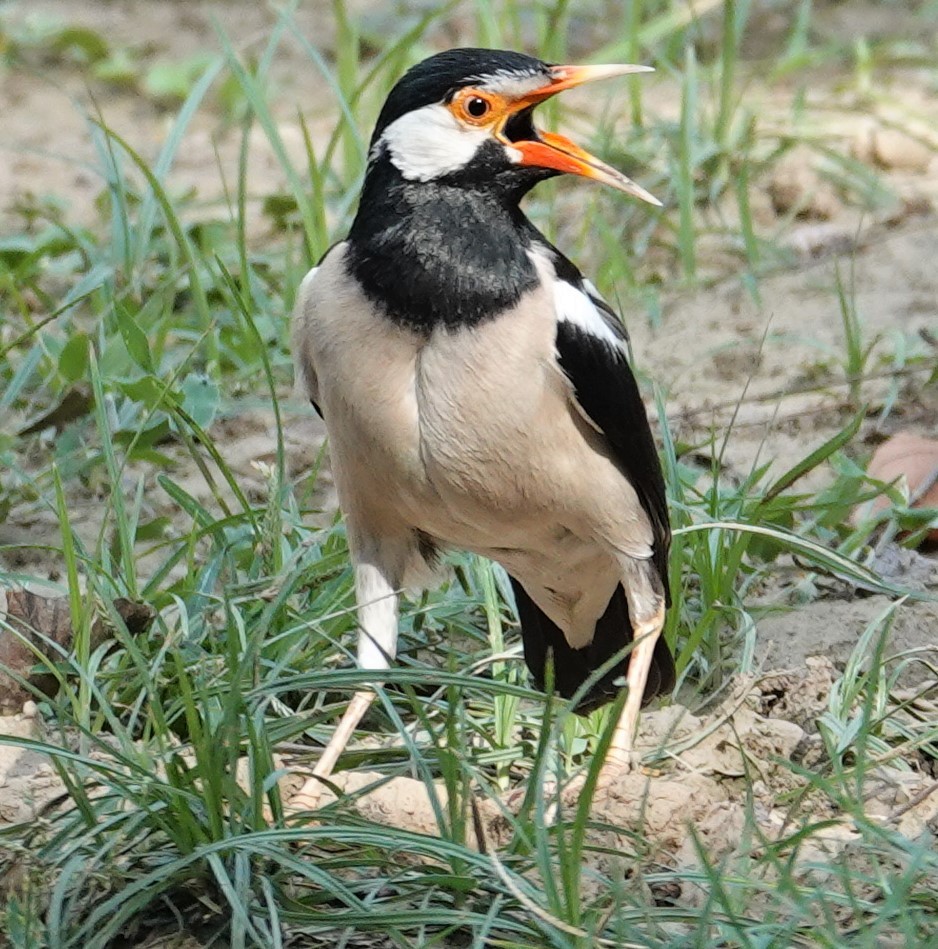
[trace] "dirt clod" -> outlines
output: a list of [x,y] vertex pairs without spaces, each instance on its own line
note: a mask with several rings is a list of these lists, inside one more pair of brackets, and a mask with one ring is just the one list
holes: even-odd
[[836,668],[827,656],[814,656],[806,659],[803,667],[796,671],[783,671],[767,673],[762,678],[758,687],[759,698],[757,708],[760,713],[778,719],[783,719],[800,727],[806,732],[812,730],[814,721],[824,712],[837,675]]
[[927,143],[905,131],[895,128],[873,126],[859,130],[853,145],[853,155],[859,159],[886,169],[923,173],[928,170],[934,153]]
[[792,214],[794,217],[826,221],[838,215],[841,203],[833,187],[822,179],[815,167],[816,158],[808,148],[801,147],[793,150],[780,161],[773,171],[768,186],[769,195],[775,212],[780,215]]

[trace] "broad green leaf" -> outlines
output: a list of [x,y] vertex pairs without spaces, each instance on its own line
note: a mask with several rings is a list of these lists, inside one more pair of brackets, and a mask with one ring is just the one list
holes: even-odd
[[135,315],[126,307],[120,304],[116,307],[118,327],[131,359],[144,371],[150,373],[154,371],[153,362],[148,341],[146,335],[138,325]]
[[203,429],[208,427],[214,419],[219,405],[220,395],[218,387],[212,380],[205,376],[195,375],[189,375],[182,382],[183,402],[183,408],[197,423]]
[[58,365],[59,372],[65,381],[73,383],[87,374],[89,362],[90,338],[84,332],[78,332],[71,336],[63,348],[59,356]]

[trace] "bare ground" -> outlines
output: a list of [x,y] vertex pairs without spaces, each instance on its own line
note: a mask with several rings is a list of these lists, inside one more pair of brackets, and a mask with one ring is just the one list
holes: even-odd
[[[897,78],[920,133],[911,143],[892,134],[899,89],[888,90],[878,107],[858,116],[832,84],[815,92],[836,147],[877,169],[897,197],[890,207],[877,215],[858,215],[818,173],[809,156],[795,156],[754,199],[756,219],[769,233],[795,204],[808,209],[782,236],[794,255],[795,265],[760,281],[758,302],[735,277],[727,277],[703,289],[668,293],[661,326],[653,329],[640,313],[629,321],[639,366],[666,391],[669,419],[677,437],[706,446],[732,428],[724,458],[730,478],[765,460],[782,469],[839,431],[853,410],[842,369],[843,335],[836,289],[837,268],[847,282],[868,339],[880,338],[871,370],[886,368],[901,338],[908,345],[935,347],[932,332],[938,301],[938,165],[935,155],[938,102],[912,71]],[[825,701],[836,665],[844,663],[866,625],[886,604],[881,598],[829,597],[798,605],[786,593],[795,584],[790,576],[765,598],[778,608],[758,624],[759,647],[767,668],[794,668],[742,689],[746,696],[697,720],[679,706],[644,716],[643,732],[650,743],[671,734],[712,732],[660,776],[635,776],[629,795],[599,804],[616,824],[633,821],[636,795],[656,802],[644,819],[668,866],[695,860],[683,823],[689,807],[708,842],[727,852],[740,844],[740,747],[763,768],[765,832],[786,819],[777,806],[791,773],[772,764],[773,756],[809,753],[815,738],[809,723]],[[33,71],[7,70],[0,85],[0,110],[4,129],[0,167],[0,223],[10,226],[19,207],[46,193],[67,197],[75,219],[91,221],[101,186],[84,111],[91,92],[104,118],[148,157],[155,155],[167,132],[171,114],[137,94],[101,85],[89,90],[81,70],[36,60]],[[52,15],[101,30],[118,42],[137,48],[148,61],[216,48],[211,15],[242,45],[266,35],[271,20],[260,6],[216,3],[76,2],[13,3],[13,16]],[[197,117],[173,177],[174,188],[192,188],[207,202],[221,195],[219,163],[230,181],[237,158],[237,137],[206,117]],[[332,106],[304,57],[287,47],[276,68],[282,129],[290,147],[303,147],[295,119],[297,105],[305,110],[315,133],[329,129]],[[0,821],[23,819],[60,790],[47,761],[31,752],[0,748]],[[273,458],[273,415],[254,408],[217,422],[219,442],[245,487],[263,497],[267,485],[254,462]],[[880,791],[870,790],[871,807],[911,837],[935,830],[935,794],[910,807],[932,778],[914,767],[912,772],[883,769]],[[856,447],[858,453],[898,426],[935,435],[938,408],[936,392],[913,373],[903,380],[899,399],[883,423],[872,414]],[[900,609],[891,648],[934,648],[938,640],[938,611],[932,604],[908,603]],[[315,421],[298,406],[287,422],[292,471],[300,472],[323,437]],[[282,187],[276,163],[259,137],[250,164],[252,207]],[[0,543],[57,541],[56,523],[41,517],[28,523],[0,524]],[[300,8],[300,23],[311,40],[328,46],[333,26],[323,4]],[[0,720],[0,733],[29,737],[41,727],[32,710]],[[93,533],[98,502],[90,496],[74,498],[77,528]],[[783,123],[790,103],[754,84],[749,92]],[[826,30],[852,29],[845,4],[824,11]],[[26,551],[16,567],[38,573],[54,571],[57,565]],[[876,404],[889,387],[886,378],[864,382],[862,397]],[[196,470],[176,478],[198,497],[207,490]],[[662,101],[677,101],[677,87],[663,79],[651,94]],[[847,826],[833,831],[835,849],[848,846],[852,831]],[[805,668],[803,658],[821,654],[827,659]],[[257,223],[254,240],[263,240],[263,226]],[[720,730],[734,723],[735,736]]]

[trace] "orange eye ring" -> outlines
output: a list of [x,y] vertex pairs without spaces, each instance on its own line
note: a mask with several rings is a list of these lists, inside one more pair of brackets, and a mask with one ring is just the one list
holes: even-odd
[[504,109],[504,103],[491,94],[468,88],[459,91],[454,97],[450,107],[456,117],[465,124],[480,127],[489,125]]

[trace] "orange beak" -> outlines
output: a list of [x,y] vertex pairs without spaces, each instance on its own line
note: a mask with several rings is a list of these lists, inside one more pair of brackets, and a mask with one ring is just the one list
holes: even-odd
[[[520,154],[518,164],[549,169],[564,173],[575,174],[601,182],[656,206],[662,206],[660,201],[626,176],[581,148],[565,137],[558,134],[536,131],[536,138],[512,142],[504,134],[504,122],[497,135],[503,143]],[[565,90],[592,81],[622,75],[653,71],[652,67],[622,64],[616,65],[576,66],[562,65],[550,67],[551,78],[548,83],[513,102],[507,121],[512,115],[532,107]]]

